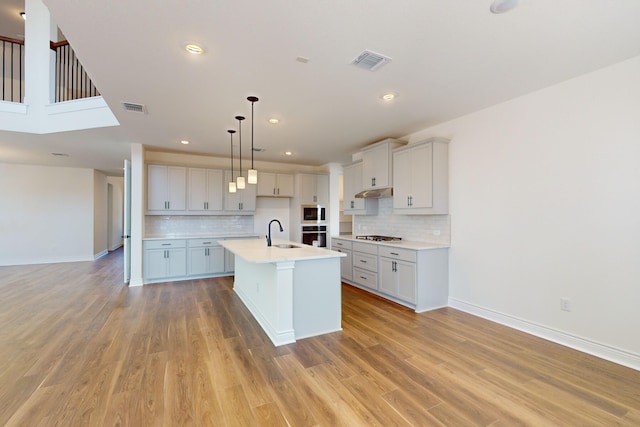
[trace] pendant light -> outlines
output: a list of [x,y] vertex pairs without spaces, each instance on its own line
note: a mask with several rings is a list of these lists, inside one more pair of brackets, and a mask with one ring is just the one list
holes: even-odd
[[230,133],[231,147],[231,180],[228,184],[228,189],[229,193],[235,193],[236,191],[236,184],[234,180],[233,163],[233,134],[237,131],[233,130],[228,130],[229,135]]
[[244,189],[245,187],[245,179],[243,175],[242,177],[242,138],[241,125],[242,121],[246,118],[243,116],[236,116],[235,118],[238,120],[239,124],[239,150],[240,166],[240,170],[239,175],[237,178],[237,188],[240,189]]
[[257,171],[254,167],[254,103],[260,99],[254,96],[250,96],[246,99],[251,102],[251,169],[248,170],[248,176],[247,180],[249,184],[257,184]]

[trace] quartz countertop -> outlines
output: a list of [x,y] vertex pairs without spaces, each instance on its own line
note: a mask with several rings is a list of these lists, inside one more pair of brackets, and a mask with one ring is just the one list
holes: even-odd
[[[271,247],[267,246],[265,239],[251,239],[233,240],[232,239],[220,241],[220,245],[249,262],[256,263],[271,263],[306,260],[344,257],[346,254],[325,248],[316,247],[295,242],[284,240],[274,239]],[[281,244],[296,246],[292,248],[281,248],[277,246]]]
[[342,235],[338,236],[332,236],[332,239],[340,239],[349,240],[353,242],[367,243],[379,245],[416,250],[425,250],[434,249],[449,248],[451,245],[442,243],[405,240],[395,241],[375,241],[360,239],[356,239],[356,235]]
[[258,238],[259,235],[252,233],[228,233],[216,234],[208,233],[206,234],[174,234],[152,235],[148,235],[142,239],[147,241],[154,240],[188,239],[208,238],[215,239],[223,239],[246,238]]

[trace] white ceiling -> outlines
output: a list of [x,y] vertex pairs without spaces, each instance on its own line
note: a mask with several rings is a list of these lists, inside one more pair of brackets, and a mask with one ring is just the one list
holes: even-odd
[[[270,0],[163,1],[151,0],[44,0],[57,24],[65,34],[120,123],[119,129],[101,129],[53,135],[19,135],[0,131],[0,144],[8,147],[18,141],[24,161],[52,151],[47,145],[66,144],[87,162],[84,166],[107,170],[119,169],[129,141],[163,149],[228,156],[229,146],[228,128],[237,128],[236,114],[250,116],[249,94],[261,98],[255,105],[255,145],[266,150],[255,154],[256,159],[317,165],[350,160],[350,154],[365,145],[389,137],[399,137],[640,54],[640,0],[521,0],[516,10],[499,15],[489,13],[490,0]],[[393,58],[391,62],[373,73],[348,64],[366,48]],[[196,41],[204,45],[207,53],[197,57],[182,50],[183,41]],[[146,104],[147,115],[124,112],[121,101]],[[250,134],[248,119],[243,126],[243,144],[246,149]],[[388,104],[379,98],[389,91],[399,96]],[[269,117],[280,118],[280,125],[267,124]],[[299,55],[310,59],[307,64],[295,61]],[[183,138],[192,141],[188,147],[178,143]],[[291,150],[295,155],[285,158],[283,151]]]

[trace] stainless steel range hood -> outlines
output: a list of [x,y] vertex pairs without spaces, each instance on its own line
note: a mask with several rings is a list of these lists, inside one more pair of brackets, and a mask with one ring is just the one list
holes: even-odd
[[378,189],[365,190],[360,192],[355,195],[356,198],[374,198],[393,197],[393,188],[382,188]]

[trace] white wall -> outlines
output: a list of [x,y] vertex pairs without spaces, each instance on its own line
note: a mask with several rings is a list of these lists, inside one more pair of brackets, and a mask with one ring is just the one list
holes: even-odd
[[[410,143],[432,136],[450,137],[451,248],[450,253],[450,302],[454,305],[519,327],[640,369],[640,180],[640,56],[636,58],[411,135]],[[572,312],[560,311],[560,298],[569,298]]]
[[11,265],[93,260],[93,238],[94,177],[92,169],[64,168],[7,164],[0,163],[0,237],[0,265]]
[[110,251],[118,248],[122,245],[123,241],[122,237],[123,233],[124,185],[124,177],[116,177],[108,176],[107,181],[112,189],[111,194],[110,211],[109,216],[111,220],[108,226],[109,231],[108,242],[108,248]]
[[104,255],[108,252],[108,190],[107,176],[100,172],[94,170],[94,207],[93,211],[94,223],[94,259]]

